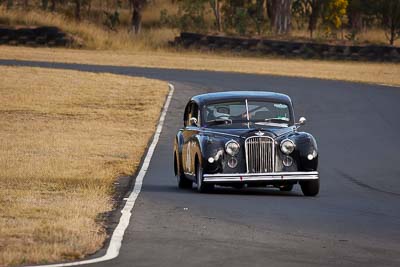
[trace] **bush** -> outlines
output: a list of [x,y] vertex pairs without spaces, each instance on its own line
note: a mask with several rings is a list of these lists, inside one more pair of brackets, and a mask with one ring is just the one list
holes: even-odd
[[204,18],[205,12],[205,4],[209,1],[205,0],[179,0],[178,20],[178,24],[179,28],[183,31],[188,31],[190,30],[200,32],[207,31],[208,27],[207,28],[206,22]]

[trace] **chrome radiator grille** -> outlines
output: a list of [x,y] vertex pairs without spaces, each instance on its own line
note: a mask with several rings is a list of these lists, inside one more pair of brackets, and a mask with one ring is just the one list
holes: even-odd
[[246,139],[245,144],[246,159],[247,173],[267,173],[274,172],[275,154],[275,144],[273,139],[269,137],[263,136],[254,136]]

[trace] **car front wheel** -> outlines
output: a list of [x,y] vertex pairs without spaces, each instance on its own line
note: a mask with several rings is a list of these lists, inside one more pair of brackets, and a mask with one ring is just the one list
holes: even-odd
[[177,180],[178,186],[178,188],[185,189],[191,189],[193,184],[193,182],[187,178],[186,178],[184,174],[182,173],[181,172],[178,160],[176,155],[175,153],[174,161],[175,175]]
[[203,169],[199,163],[198,163],[196,167],[196,174],[197,188],[198,192],[203,193],[205,193],[210,191],[215,187],[213,186],[215,185],[211,184],[204,183],[203,178]]
[[319,193],[320,183],[319,179],[314,180],[304,181],[303,181],[300,183],[301,189],[304,195],[307,196],[315,196]]

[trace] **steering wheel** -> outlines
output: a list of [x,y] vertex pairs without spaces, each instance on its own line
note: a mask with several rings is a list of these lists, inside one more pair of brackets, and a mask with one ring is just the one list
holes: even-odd
[[227,121],[230,123],[232,123],[232,119],[226,117],[228,116],[225,115],[220,115],[215,118],[218,119],[219,119]]

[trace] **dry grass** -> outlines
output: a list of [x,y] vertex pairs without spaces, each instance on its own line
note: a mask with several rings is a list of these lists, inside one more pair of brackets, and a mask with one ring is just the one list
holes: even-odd
[[158,0],[151,3],[144,9],[143,14],[143,24],[146,25],[155,25],[159,23],[160,18],[160,14],[162,10],[166,10],[169,16],[170,15],[176,15],[178,11],[178,6],[176,2],[174,3],[170,0]]
[[0,7],[0,24],[15,26],[15,25],[40,26],[54,26],[58,27],[64,31],[78,37],[87,49],[103,49],[118,50],[141,51],[155,51],[165,49],[169,40],[173,40],[177,33],[175,30],[167,28],[155,28],[143,29],[142,33],[138,35],[130,34],[127,27],[121,28],[116,32],[107,30],[92,23],[85,21],[79,23],[61,14],[45,12],[38,10],[27,11],[17,10],[8,11]]
[[[374,28],[376,29],[369,29],[365,31],[359,33],[356,37],[358,41],[362,43],[366,43],[379,44],[388,45],[389,43],[388,39],[384,30]],[[400,39],[396,40],[395,39],[394,45],[396,46],[400,46]]]
[[167,92],[166,83],[140,78],[133,78],[107,74],[94,74],[60,70],[50,70],[34,68],[0,67],[0,162],[0,266],[50,262],[80,258],[99,249],[106,237],[101,214],[113,208],[112,197],[113,183],[119,174],[132,174],[138,165],[154,129]]
[[136,53],[104,51],[95,51],[64,49],[33,48],[2,46],[0,49],[0,59],[9,59],[43,61],[108,65],[131,66],[184,69],[200,70],[223,71],[291,76],[328,79],[395,85],[400,86],[400,65],[393,63],[376,63],[356,62],[309,60],[247,57],[216,55],[196,52],[174,53],[160,52],[156,53],[144,52]]
[[[350,35],[350,30],[343,30],[343,35],[344,39],[342,41],[340,30],[337,34],[337,39],[332,39],[327,40],[324,33],[321,29],[314,34],[314,38],[310,40],[310,35],[309,31],[305,30],[293,29],[289,38],[289,40],[295,40],[314,41],[326,43],[339,44],[355,45],[366,44],[389,45],[389,42],[387,38],[383,29],[376,28],[373,28],[357,33],[354,40],[349,40],[345,37]],[[397,39],[394,44],[396,46],[400,46],[400,39]]]

